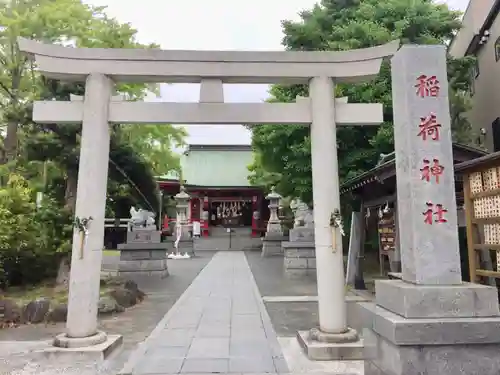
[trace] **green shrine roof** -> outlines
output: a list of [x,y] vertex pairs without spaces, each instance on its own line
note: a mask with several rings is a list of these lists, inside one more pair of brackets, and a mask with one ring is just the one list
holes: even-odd
[[[248,187],[252,186],[248,180],[249,172],[247,167],[253,162],[253,152],[250,145],[189,145],[188,149],[183,153],[180,160],[182,172],[182,177],[186,185],[193,185],[207,187]],[[175,173],[171,173],[161,177],[161,179],[178,180],[179,176]]]

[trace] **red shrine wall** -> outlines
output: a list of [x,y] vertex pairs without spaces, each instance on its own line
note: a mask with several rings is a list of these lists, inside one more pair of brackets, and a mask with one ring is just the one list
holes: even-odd
[[[269,215],[268,202],[265,200],[263,190],[256,188],[208,188],[192,187],[186,186],[186,190],[191,197],[188,214],[189,222],[192,223],[199,222],[201,236],[209,236],[212,227],[252,227],[252,236],[257,237],[264,233]],[[179,184],[174,182],[159,182],[160,187],[165,195],[175,195],[179,190]],[[175,220],[175,218],[169,218],[169,221]]]

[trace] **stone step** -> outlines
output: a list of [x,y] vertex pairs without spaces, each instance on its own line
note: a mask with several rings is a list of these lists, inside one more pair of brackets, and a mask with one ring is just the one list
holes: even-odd
[[206,238],[200,238],[194,239],[194,243],[195,251],[200,250],[224,251],[231,250],[241,251],[246,250],[257,250],[261,248],[262,242],[260,238],[244,237],[232,237],[230,242],[229,237],[210,237]]

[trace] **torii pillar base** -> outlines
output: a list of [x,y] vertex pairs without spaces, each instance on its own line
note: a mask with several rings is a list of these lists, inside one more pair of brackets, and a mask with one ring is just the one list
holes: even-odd
[[316,328],[306,331],[301,331],[297,332],[297,339],[304,352],[310,360],[319,361],[348,360],[362,360],[364,357],[364,349],[363,340],[359,338],[358,334],[354,329],[350,328],[344,333],[338,334],[331,334],[323,332]]
[[51,346],[41,350],[45,359],[58,365],[73,365],[76,363],[94,363],[98,365],[105,361],[110,355],[120,348],[123,342],[123,337],[120,335],[109,335],[99,330],[96,334],[88,337],[78,338],[68,337],[65,333],[57,336],[54,340]]

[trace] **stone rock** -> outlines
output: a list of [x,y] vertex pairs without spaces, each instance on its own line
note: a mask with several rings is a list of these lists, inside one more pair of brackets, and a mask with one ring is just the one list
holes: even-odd
[[104,296],[99,299],[98,306],[98,313],[101,314],[109,314],[117,312],[121,312],[126,311],[124,307],[118,304],[116,300],[109,296]]
[[128,281],[125,281],[124,285],[123,285],[125,289],[127,289],[131,291],[137,291],[139,290],[138,286],[136,282],[131,280],[126,280]]
[[18,323],[21,321],[22,313],[22,309],[13,301],[9,299],[0,300],[0,312],[3,312],[3,321],[7,323]]
[[30,302],[23,308],[22,314],[22,318],[23,322],[28,323],[40,323],[44,321],[49,311],[50,307],[50,300],[45,298],[41,298]]
[[126,289],[122,287],[120,287],[110,291],[109,295],[120,305],[125,308],[127,308],[133,306],[138,303],[138,298],[137,294],[130,290]]
[[145,293],[139,289],[137,283],[131,280],[127,280],[124,284],[123,287],[128,290],[134,293],[135,293],[136,297],[138,301],[142,301],[144,299],[145,295]]
[[65,322],[67,318],[67,311],[68,309],[66,304],[59,304],[54,307],[47,315],[47,321],[56,323],[59,322]]

